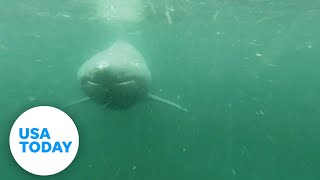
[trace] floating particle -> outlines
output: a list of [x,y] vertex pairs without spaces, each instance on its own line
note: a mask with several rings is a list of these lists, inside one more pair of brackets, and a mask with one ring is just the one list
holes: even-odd
[[187,150],[184,148],[183,147],[182,152],[185,152]]
[[255,114],[260,115],[264,115],[264,112],[261,110],[255,112],[257,113]]
[[120,167],[117,171],[115,176],[118,176],[120,171]]
[[306,46],[310,49],[312,48],[312,45],[310,45]]
[[89,17],[86,19],[90,20],[94,20],[98,18],[96,17],[92,16],[94,17]]
[[256,54],[257,57],[261,57],[263,55],[259,53],[256,53]]
[[167,0],[165,6],[166,8],[165,15],[167,19],[168,24],[172,24],[172,20],[169,7],[168,4]]
[[28,101],[32,102],[36,101],[36,98],[32,96],[29,96],[28,99]]
[[256,40],[254,40],[250,42],[250,45],[254,45],[256,42]]
[[279,65],[271,64],[267,64],[267,66],[271,66],[274,67]]
[[246,153],[248,152],[246,146],[244,144],[241,149],[242,155],[248,154]]
[[71,16],[67,14],[62,14],[61,16],[66,18],[70,18]]
[[272,143],[274,143],[274,139],[270,134],[266,134],[266,138]]
[[5,45],[1,44],[0,45],[0,50],[3,49],[8,49]]
[[32,33],[31,37],[32,36],[35,38],[40,38],[41,36],[37,33]]
[[136,168],[136,166],[133,166],[133,170],[137,169]]
[[214,21],[216,21],[219,14],[219,13],[218,9],[213,16]]

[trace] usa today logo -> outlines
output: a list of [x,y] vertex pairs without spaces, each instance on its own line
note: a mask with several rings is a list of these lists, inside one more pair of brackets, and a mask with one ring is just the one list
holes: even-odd
[[38,106],[40,107],[31,108],[20,115],[13,125],[10,133],[9,142],[11,152],[15,160],[22,168],[31,173],[36,175],[45,176],[52,175],[60,172],[67,168],[73,161],[77,153],[79,145],[79,137],[77,128],[71,118],[64,112],[56,108],[48,106]]

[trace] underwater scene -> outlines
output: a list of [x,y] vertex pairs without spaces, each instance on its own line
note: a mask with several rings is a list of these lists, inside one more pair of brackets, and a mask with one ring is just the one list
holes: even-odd
[[[320,180],[320,34],[320,0],[125,0],[0,0],[0,7],[0,138],[0,179],[59,179],[164,180]],[[12,156],[9,145],[9,136],[12,125],[22,112],[37,106],[51,106],[61,109],[69,115],[77,126],[79,134],[79,149],[76,157],[70,166],[58,174],[46,177],[33,175],[20,167]]]

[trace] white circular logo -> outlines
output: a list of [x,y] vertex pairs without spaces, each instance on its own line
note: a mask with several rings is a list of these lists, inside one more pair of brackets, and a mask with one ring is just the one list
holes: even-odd
[[77,153],[79,145],[79,137],[77,129],[71,118],[65,113],[57,108],[46,106],[39,106],[28,110],[18,117],[11,130],[9,139],[10,149],[15,161],[24,169],[32,174],[44,176],[52,175],[60,172],[69,166],[74,159]]

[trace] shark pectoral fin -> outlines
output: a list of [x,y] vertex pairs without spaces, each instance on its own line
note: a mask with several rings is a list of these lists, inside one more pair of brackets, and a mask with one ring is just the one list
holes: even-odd
[[166,104],[176,108],[185,112],[189,111],[185,108],[184,108],[177,104],[170,101],[164,99],[155,95],[149,93],[147,97],[152,100]]
[[64,109],[72,106],[80,103],[86,102],[91,100],[91,98],[90,97],[87,97],[80,99],[76,101],[70,103],[63,106],[62,105],[62,109]]

